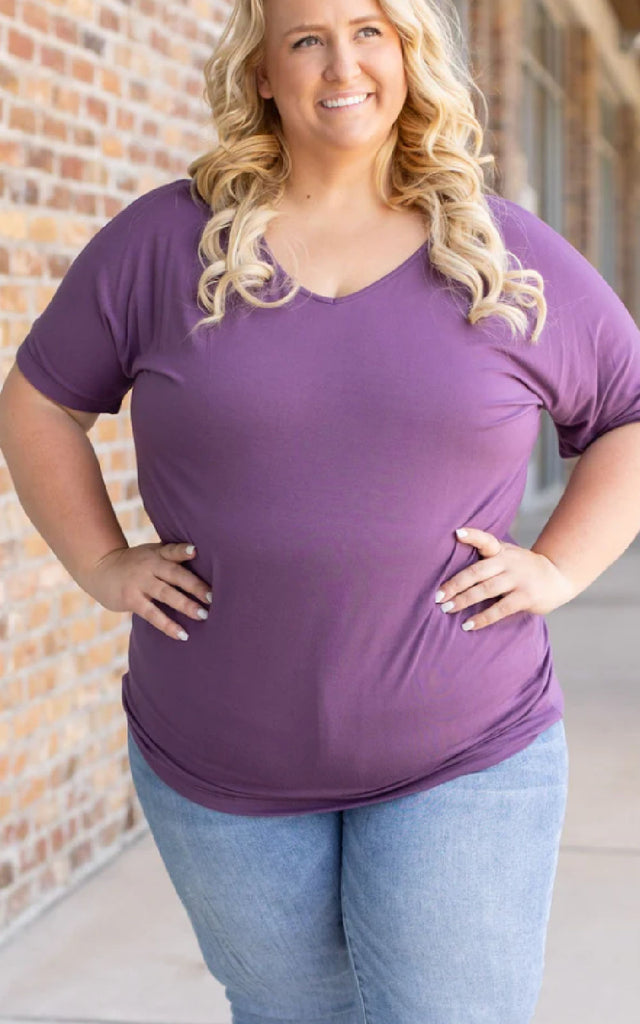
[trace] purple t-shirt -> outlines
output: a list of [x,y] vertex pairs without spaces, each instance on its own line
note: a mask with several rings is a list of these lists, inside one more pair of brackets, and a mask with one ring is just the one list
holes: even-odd
[[[578,456],[599,434],[640,417],[640,332],[622,302],[585,258],[548,225],[512,202],[492,197],[489,202],[509,248],[545,277],[550,316],[539,345],[511,337],[508,326],[496,317],[472,327],[464,318],[466,299],[430,266],[428,243],[385,276],[352,294],[334,299],[302,289],[292,303],[275,310],[250,307],[234,293],[222,325],[188,333],[203,313],[197,306],[198,242],[210,209],[189,194],[190,179],[178,179],[144,194],[115,216],[84,246],[17,352],[18,367],[42,393],[71,408],[116,414],[129,388],[140,495],[160,540],[194,542],[198,556],[183,563],[213,587],[209,619],[201,623],[159,602],[159,606],[191,635],[187,642],[170,638],[134,613],[121,700],[134,738],[153,770],[177,792],[212,809],[244,815],[273,815],[345,809],[407,795],[497,763],[525,747],[563,715],[563,696],[553,665],[545,616],[522,611],[477,631],[462,631],[461,623],[496,599],[445,615],[433,599],[441,584],[480,556],[455,538],[455,528],[470,525],[507,539],[521,500],[543,407],[556,423],[561,457]],[[283,295],[283,270],[275,264],[278,275],[263,297]]]

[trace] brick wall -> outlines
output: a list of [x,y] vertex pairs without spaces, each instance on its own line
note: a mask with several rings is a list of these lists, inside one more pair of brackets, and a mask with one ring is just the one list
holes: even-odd
[[[0,0],[0,335],[2,380],[13,362],[15,350],[56,289],[72,259],[100,227],[133,199],[168,180],[186,176],[186,166],[212,141],[203,94],[202,68],[229,12],[228,4],[193,0],[169,3],[140,0],[125,2]],[[16,929],[117,852],[144,824],[130,778],[126,746],[126,720],[121,705],[121,676],[125,672],[130,617],[104,610],[78,587],[32,527],[17,500],[5,462],[1,462],[0,481],[0,938],[7,939]],[[139,500],[129,414],[130,394],[118,416],[101,416],[90,433],[119,520],[131,545],[157,539]]]

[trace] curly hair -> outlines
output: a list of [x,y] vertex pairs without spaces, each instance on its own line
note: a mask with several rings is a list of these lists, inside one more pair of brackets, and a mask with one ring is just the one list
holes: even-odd
[[[379,0],[379,6],[400,37],[408,88],[404,106],[375,159],[374,178],[381,199],[390,209],[413,208],[423,211],[430,233],[429,260],[454,290],[461,284],[471,302],[464,312],[471,325],[494,315],[506,320],[513,336],[527,334],[531,310],[537,311],[529,342],[537,344],[547,316],[543,277],[535,270],[524,270],[518,257],[508,251],[490,209],[483,167],[494,162],[493,155],[482,155],[484,132],[474,110],[473,92],[479,96],[486,116],[486,100],[471,78],[462,54],[460,21],[453,5],[442,0]],[[205,66],[205,98],[211,110],[218,138],[216,145],[188,165],[192,198],[203,200],[212,210],[198,243],[198,257],[204,269],[197,284],[198,305],[209,314],[194,326],[218,324],[224,316],[227,290],[232,287],[248,304],[264,308],[288,304],[301,287],[287,274],[292,287],[281,299],[266,302],[255,293],[274,276],[275,268],[261,258],[260,241],[270,220],[280,214],[274,208],[282,197],[292,163],[275,103],[260,96],[255,72],[262,59],[265,27],[264,0],[237,0],[223,32]],[[224,251],[219,235],[228,228],[228,245]]]

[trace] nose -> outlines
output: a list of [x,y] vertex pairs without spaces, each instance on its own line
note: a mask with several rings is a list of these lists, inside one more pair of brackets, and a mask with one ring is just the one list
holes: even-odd
[[329,81],[333,82],[337,81],[347,83],[352,79],[360,78],[361,74],[356,54],[350,45],[335,43],[327,47],[327,58],[323,76]]

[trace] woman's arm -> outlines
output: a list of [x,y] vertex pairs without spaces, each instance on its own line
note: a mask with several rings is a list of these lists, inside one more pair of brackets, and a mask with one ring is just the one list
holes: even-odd
[[576,593],[583,591],[626,550],[640,530],[640,422],[632,422],[608,431],[590,444],[579,458],[558,504],[531,549],[547,557],[576,587]]
[[481,558],[441,583],[436,599],[446,613],[457,612],[489,598],[498,598],[490,606],[461,622],[463,631],[483,629],[514,613],[526,611],[544,615],[573,599],[624,552],[640,530],[640,422],[633,422],[613,429],[592,441],[580,457],[558,504],[531,549],[499,539],[492,534],[465,524],[461,541],[478,549]]
[[76,582],[82,587],[83,569],[91,568],[109,551],[128,546],[106,489],[99,462],[86,431],[95,421],[97,414],[69,412],[40,393],[14,365],[6,378],[0,398],[0,445],[21,504],[32,523]]

